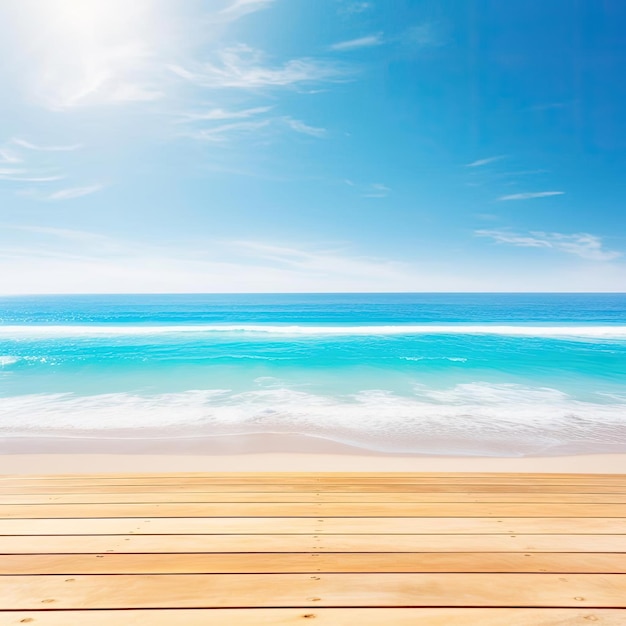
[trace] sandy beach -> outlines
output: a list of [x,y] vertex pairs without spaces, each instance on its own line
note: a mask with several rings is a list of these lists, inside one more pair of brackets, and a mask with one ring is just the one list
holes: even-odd
[[238,435],[232,436],[182,439],[156,439],[8,438],[0,441],[0,474],[38,474],[143,472],[260,472],[265,471],[340,472],[543,472],[566,473],[626,473],[626,454],[571,454],[555,456],[512,457],[496,456],[433,456],[380,454],[318,438],[293,435]]

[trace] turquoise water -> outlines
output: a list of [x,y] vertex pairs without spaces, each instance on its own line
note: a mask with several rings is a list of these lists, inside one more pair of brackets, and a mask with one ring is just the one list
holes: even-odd
[[0,434],[6,437],[42,436],[107,437],[185,437],[245,433],[296,433],[325,438],[377,451],[437,454],[503,454],[510,455],[626,451],[626,294],[320,294],[312,295],[65,296],[0,298]]

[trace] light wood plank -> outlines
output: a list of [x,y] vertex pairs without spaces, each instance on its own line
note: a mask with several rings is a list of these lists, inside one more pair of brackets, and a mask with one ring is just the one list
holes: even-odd
[[591,553],[393,553],[311,553],[257,554],[197,554],[175,553],[168,554],[4,555],[0,559],[0,575],[47,574],[165,574],[194,573],[375,573],[398,573],[454,572],[463,573],[626,573],[626,559],[625,554]]
[[315,485],[283,484],[263,485],[250,483],[242,485],[189,485],[185,484],[173,485],[92,485],[86,484],[71,486],[38,485],[2,486],[0,494],[9,495],[39,494],[43,495],[58,494],[130,494],[139,492],[146,493],[223,493],[232,494],[236,493],[249,494],[264,493],[268,494],[301,493],[321,494],[346,493],[358,494],[379,493],[395,494],[400,493],[409,494],[432,493],[490,493],[494,494],[516,492],[520,494],[609,494],[626,495],[626,486],[619,485],[546,485],[528,484],[511,486],[506,484],[498,485],[474,484],[475,483],[454,484],[436,483],[424,485],[403,485],[391,484],[370,486],[357,483],[321,486]]
[[[208,616],[195,607],[251,607],[243,611],[212,608],[234,624],[297,623],[314,618],[329,623],[372,623],[378,607],[437,606],[420,617],[411,608],[411,623],[451,624],[450,606],[458,606],[461,623],[494,623],[553,624],[623,621],[624,612],[607,612],[599,607],[623,607],[626,596],[626,475],[502,474],[359,474],[325,473],[195,474],[27,477],[0,477],[0,565],[0,608],[33,609],[35,613],[0,613],[0,619],[57,619],[89,625],[91,617],[110,621],[109,608],[123,609],[124,625],[135,613],[154,625],[154,616],[175,615],[165,607],[189,608],[178,619],[189,625],[189,615]],[[397,614],[402,608],[384,610],[385,626]],[[506,613],[494,607],[529,607]],[[466,607],[490,607],[484,615]],[[157,606],[158,612],[132,611]],[[319,607],[347,607],[339,612]],[[97,610],[63,612],[64,608]],[[536,607],[555,607],[538,613]]]
[[625,475],[624,473],[612,473],[542,472],[505,472],[495,471],[473,472],[419,472],[383,471],[373,472],[351,471],[322,471],[317,472],[305,471],[270,471],[186,472],[109,472],[92,474],[88,473],[44,474],[0,474],[0,479],[14,479],[18,478],[55,480],[80,477],[85,478],[112,477],[116,478],[157,477],[190,477],[239,478],[263,480],[267,478],[301,478],[310,479],[333,478],[346,478],[364,480],[370,479],[411,478],[427,477],[434,478],[459,477],[555,477],[568,478],[581,476],[610,477]]
[[[10,495],[0,495],[0,504],[86,504],[161,503],[215,503],[236,502],[259,503],[315,503],[319,502],[342,503],[419,503],[437,502],[458,503],[555,503],[555,495],[543,493],[457,493],[408,493],[404,492],[388,493],[326,493],[306,492],[302,493],[260,492],[246,493],[208,492],[187,492],[119,493],[115,492],[109,493],[37,494],[25,495],[21,493]],[[626,494],[572,494],[558,494],[558,503],[585,503],[606,504],[611,503],[626,504]]]
[[342,518],[180,518],[72,518],[54,519],[0,519],[0,535],[48,535],[185,534],[398,534],[579,534],[626,534],[626,518],[466,518],[456,517],[392,518],[372,518],[366,517]]
[[608,493],[626,493],[626,480],[600,481],[507,481],[489,482],[473,480],[407,482],[368,482],[354,481],[350,482],[314,483],[288,482],[263,483],[251,482],[233,483],[189,480],[163,481],[136,480],[132,481],[112,481],[105,479],[93,479],[92,483],[88,481],[51,482],[47,481],[14,481],[2,483],[0,493],[22,492],[29,493],[45,493],[52,489],[57,492],[65,492],[68,487],[87,489],[88,492],[100,490],[93,488],[115,487],[132,487],[135,492],[153,490],[156,486],[161,492],[181,489],[212,492],[218,491],[239,492],[261,491],[270,492],[374,492],[386,493],[405,492],[409,493],[444,490],[448,491],[523,492],[528,489],[546,490],[556,492],[560,489],[572,490],[576,493]]
[[[205,626],[210,623],[226,626],[292,626],[310,623],[325,626],[412,626],[459,626],[463,625],[498,626],[586,626],[593,624],[604,626],[623,626],[626,618],[626,611],[619,609],[506,609],[494,608],[484,609],[450,608],[416,609],[389,608],[381,609],[312,609],[244,609],[128,610],[123,613],[123,626],[170,626],[177,623],[186,626]],[[120,626],[120,611],[105,611],[62,611],[0,612],[0,626],[22,626],[28,622],[36,626]]]
[[0,536],[0,554],[68,554],[104,553],[233,552],[445,552],[626,552],[626,535],[540,535],[439,534],[375,535],[362,534],[310,535],[136,535],[37,536]]
[[270,576],[254,574],[223,575],[219,574],[84,576],[4,576],[0,588],[0,608],[21,610],[46,609],[180,608],[307,607],[433,607],[438,606],[487,607],[561,607],[574,604],[581,607],[612,608],[626,608],[626,575],[618,574],[320,574],[315,575],[303,574],[275,574]]
[[158,503],[154,504],[116,504],[0,505],[0,518],[22,518],[135,517],[308,517],[316,516],[327,517],[444,517],[448,516],[483,517],[626,517],[626,504],[617,504],[477,503],[314,503],[174,503]]

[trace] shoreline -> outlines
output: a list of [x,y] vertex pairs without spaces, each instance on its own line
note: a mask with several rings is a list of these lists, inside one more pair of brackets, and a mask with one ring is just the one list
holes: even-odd
[[596,454],[572,453],[517,457],[500,455],[484,456],[395,454],[370,451],[319,438],[294,435],[234,435],[199,438],[147,440],[44,438],[0,438],[0,474],[145,473],[160,472],[447,472],[597,473],[612,474],[626,474],[626,452]]

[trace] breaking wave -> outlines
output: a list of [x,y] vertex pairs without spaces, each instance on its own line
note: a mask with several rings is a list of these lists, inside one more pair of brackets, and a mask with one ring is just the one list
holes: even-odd
[[240,393],[225,389],[193,390],[177,393],[146,395],[119,393],[84,396],[69,393],[24,395],[0,399],[0,435],[9,437],[50,436],[58,437],[179,438],[235,434],[277,433],[315,436],[379,452],[425,454],[466,454],[522,456],[529,454],[626,451],[626,400],[598,395],[596,401],[580,401],[555,388],[474,382],[436,390],[416,385],[412,395],[402,396],[389,391],[372,389],[340,396],[314,394],[275,385],[261,385],[256,389]]
[[626,339],[626,326],[553,326],[468,324],[446,325],[387,325],[339,326],[273,325],[259,325],[242,324],[238,325],[131,325],[127,326],[59,325],[0,325],[0,336],[14,337],[18,336],[47,337],[141,335],[154,335],[178,333],[227,333],[265,335],[309,336],[324,335],[359,336],[455,334],[484,335],[505,335],[510,336],[563,338],[576,337]]

